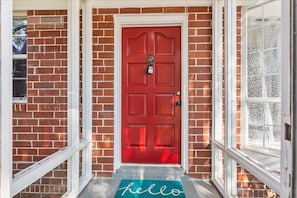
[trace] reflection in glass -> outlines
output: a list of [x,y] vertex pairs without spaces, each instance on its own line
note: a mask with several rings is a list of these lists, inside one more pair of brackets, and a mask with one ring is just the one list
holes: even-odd
[[25,19],[14,19],[13,22],[13,36],[12,40],[13,48],[13,53],[16,54],[26,54],[27,52],[26,48],[27,38],[26,33],[27,35],[27,20]]
[[13,97],[26,97],[26,82],[27,70],[27,66],[26,59],[17,59],[13,60]]

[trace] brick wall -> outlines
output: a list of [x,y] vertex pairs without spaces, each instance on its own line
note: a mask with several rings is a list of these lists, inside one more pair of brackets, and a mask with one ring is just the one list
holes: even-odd
[[201,179],[209,179],[211,170],[211,154],[210,145],[211,123],[211,111],[212,107],[211,102],[212,72],[211,74],[212,56],[211,52],[212,50],[212,40],[211,36],[212,32],[211,25],[211,20],[212,16],[210,7],[188,7],[189,17],[189,176]]
[[[27,88],[28,88],[27,103],[15,103],[13,106],[13,167],[14,173],[18,172],[64,147],[67,145],[67,61],[67,11],[27,11],[28,18],[27,33],[28,37],[27,44],[27,73],[28,77]],[[59,186],[64,185],[63,180],[55,179],[55,181]],[[44,179],[37,182],[35,186],[39,184],[47,184],[46,180]],[[40,188],[37,189],[42,193],[44,188]]]
[[96,176],[108,177],[113,175],[113,159],[114,137],[114,91],[113,87],[114,75],[114,31],[113,13],[117,13],[117,9],[111,9],[101,10],[93,9],[93,82],[93,124],[93,140],[94,144],[93,149],[93,171]]

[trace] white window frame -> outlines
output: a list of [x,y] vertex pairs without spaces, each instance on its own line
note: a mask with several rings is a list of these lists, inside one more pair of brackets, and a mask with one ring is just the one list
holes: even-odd
[[[20,19],[24,18],[27,18],[27,16],[26,12],[20,11],[16,12],[13,12],[13,19],[22,18]],[[27,96],[23,96],[25,97],[13,97],[13,103],[27,103]],[[13,55],[13,60],[18,60],[16,59],[22,60],[26,60],[27,62],[27,56],[28,50],[26,54],[13,54],[12,57]],[[28,73],[26,73],[26,79],[25,77],[26,81],[26,91],[28,94],[28,88],[27,83],[28,77]],[[28,65],[26,67],[27,72],[28,71],[27,69]],[[12,79],[12,80],[13,81],[15,78]]]
[[[271,103],[277,103],[277,102],[281,103],[281,97],[277,98],[266,98],[262,97],[258,98],[254,97],[248,97],[248,93],[247,86],[248,82],[247,75],[248,66],[247,68],[247,32],[244,30],[247,30],[247,13],[249,9],[252,9],[257,7],[261,7],[267,3],[273,2],[270,0],[269,1],[265,1],[260,3],[255,6],[250,7],[246,7],[243,9],[242,20],[242,25],[243,29],[242,34],[242,71],[241,77],[243,84],[243,86],[241,86],[241,95],[242,99],[241,114],[242,118],[241,119],[241,140],[240,145],[241,149],[246,149],[251,151],[255,151],[259,153],[261,153],[265,155],[272,155],[276,157],[280,157],[280,152],[281,146],[277,149],[267,147],[263,147],[259,146],[260,147],[249,145],[248,140],[248,134],[249,136],[248,127],[248,123],[247,104],[248,102],[255,103],[259,103],[263,104],[264,102]],[[283,88],[282,86],[281,89]]]
[[224,183],[225,183],[223,162],[224,162],[223,158],[224,142],[222,135],[222,106],[223,108],[222,93],[223,88],[222,83],[222,67],[223,46],[222,26],[222,15],[223,1],[217,0],[212,0],[212,6],[213,16],[212,14],[213,27],[212,44],[213,42],[212,52],[213,50],[212,57],[213,62],[212,77],[212,138],[213,143],[212,148],[212,179],[217,188],[223,196],[225,193]]
[[0,198],[8,197],[6,198],[11,197],[12,179],[12,152],[8,152],[12,150],[12,90],[12,75],[8,75],[12,73],[12,20],[13,16],[12,11],[12,1],[1,0],[0,3],[0,136],[0,169],[1,167],[0,174]]
[[[297,178],[296,171],[292,171],[296,166],[296,155],[292,154],[296,152],[296,136],[291,134],[296,134],[296,122],[293,120],[296,119],[296,98],[294,98],[296,91],[295,92],[296,86],[296,69],[296,65],[292,64],[296,63],[296,55],[293,54],[295,50],[296,54],[296,39],[295,42],[295,48],[294,50],[293,22],[297,20],[293,16],[293,4],[293,0],[287,1],[282,1],[282,48],[281,55],[282,59],[281,63],[282,67],[281,73],[282,82],[282,100],[281,104],[282,108],[282,128],[281,157],[281,186],[282,190],[280,196],[285,198],[290,197],[296,197],[296,184],[295,182]],[[296,10],[297,8],[295,7],[295,16],[296,18]],[[292,133],[288,133],[290,129]],[[293,58],[295,58],[295,62],[294,62]],[[297,5],[295,0],[295,5]],[[295,26],[296,29],[296,23]],[[296,38],[296,32],[295,35]]]
[[225,32],[224,36],[225,44],[224,43],[225,71],[224,75],[225,83],[225,88],[224,92],[225,102],[224,109],[225,119],[224,124],[225,128],[224,133],[225,131],[223,142],[222,141],[222,89],[222,61],[220,60],[222,57],[222,5],[220,0],[213,0],[213,10],[216,14],[212,16],[214,21],[213,26],[213,72],[213,115],[212,148],[212,169],[214,172],[212,175],[214,183],[224,197],[232,197],[237,196],[237,175],[236,162],[232,153],[236,146],[236,67],[237,69],[236,60],[237,55],[236,48],[236,36],[237,38],[236,25],[237,14],[236,7],[236,0],[224,0],[224,16]]
[[[277,193],[283,197],[288,197],[288,194],[292,191],[290,178],[291,179],[290,172],[284,172],[284,170],[289,168],[292,156],[290,148],[286,150],[285,154],[287,162],[281,161],[281,177],[274,174],[271,170],[267,169],[256,162],[236,148],[232,140],[237,134],[236,130],[233,129],[232,125],[225,119],[225,135],[224,142],[219,141],[222,131],[220,127],[222,120],[218,120],[216,117],[222,113],[220,109],[214,109],[218,104],[213,104],[213,123],[212,146],[212,169],[213,171],[212,176],[214,183],[225,197],[233,196],[234,189],[232,188],[237,182],[237,178],[233,177],[231,171],[237,171],[233,166],[225,167],[235,162],[239,164],[245,169]],[[230,76],[229,83],[224,84],[226,89],[225,96],[225,116],[230,119],[236,119],[236,109],[232,108],[233,102],[237,99],[233,97],[236,93],[236,89],[232,89],[236,80],[236,73],[232,72],[232,68],[236,66],[234,62],[230,67],[231,71],[229,73]],[[220,55],[213,55],[213,102],[220,102],[222,95],[214,93],[222,93],[222,89],[219,84],[222,73],[220,75],[220,62],[215,59],[220,58]],[[231,42],[236,43],[236,34],[232,33],[237,30],[235,25],[228,26],[225,21],[225,45]],[[282,13],[282,21],[287,21],[281,30],[287,33],[289,28],[288,24],[290,20],[290,14],[288,6],[289,1],[282,1],[282,5],[283,9]],[[225,20],[227,20],[230,16],[228,12],[236,13],[236,8],[233,0],[224,0],[225,4],[225,13],[226,11]],[[290,36],[283,34],[282,47],[282,53],[287,53],[283,49],[289,49]],[[213,22],[213,37],[220,37],[223,35],[217,35],[221,28],[220,23]],[[213,48],[214,53],[221,53],[221,48],[222,44],[214,39]],[[291,64],[286,64],[289,59],[286,57],[282,57],[282,69],[289,72],[288,68]],[[218,13],[218,2],[221,0],[213,0],[213,11]],[[284,152],[284,130],[282,127],[282,152]],[[225,52],[230,53],[234,52],[231,45],[225,49]],[[287,119],[282,108],[282,126],[284,126],[284,121]],[[282,95],[282,103],[287,102],[288,104],[289,97]],[[217,20],[222,20],[221,14],[213,17]],[[283,85],[281,86],[289,85],[289,80],[286,82],[282,81]],[[229,33],[232,37],[226,38],[226,37]],[[225,63],[225,67],[229,67],[226,61]],[[220,152],[225,156],[223,160]],[[287,180],[284,179],[284,175],[286,175]],[[223,168],[222,161],[225,161]],[[228,90],[232,92],[228,95]],[[226,75],[224,79],[228,79]],[[224,171],[223,175],[222,179],[222,171]],[[224,182],[220,181],[224,178]],[[287,188],[282,188],[286,185]]]

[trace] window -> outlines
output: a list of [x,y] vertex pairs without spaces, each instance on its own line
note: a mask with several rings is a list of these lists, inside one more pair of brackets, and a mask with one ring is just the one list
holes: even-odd
[[247,52],[246,68],[244,74],[245,97],[244,97],[246,117],[244,142],[242,146],[249,149],[256,149],[262,153],[279,154],[281,139],[281,65],[281,61],[280,57],[281,53],[281,8],[280,1],[274,1],[249,9],[247,12],[246,26],[247,30]]
[[15,102],[26,101],[27,95],[27,19],[23,17],[13,19],[13,36],[12,40],[13,50],[13,97]]

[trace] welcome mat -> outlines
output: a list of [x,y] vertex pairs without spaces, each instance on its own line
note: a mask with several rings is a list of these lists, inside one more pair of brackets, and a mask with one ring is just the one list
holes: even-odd
[[185,196],[182,183],[180,181],[162,180],[136,180],[129,179],[125,180],[122,180],[118,188],[115,198],[185,198]]

